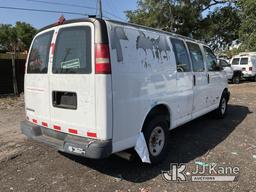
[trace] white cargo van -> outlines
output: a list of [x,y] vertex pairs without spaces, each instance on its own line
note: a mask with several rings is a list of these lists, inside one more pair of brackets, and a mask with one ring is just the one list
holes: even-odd
[[134,147],[141,132],[144,135],[151,162],[156,163],[164,159],[168,144],[168,130],[172,129],[214,110],[219,117],[225,117],[229,95],[227,80],[224,73],[217,64],[216,58],[209,47],[191,39],[174,34],[145,27],[108,20],[89,18],[88,19],[72,20],[56,25],[52,25],[44,28],[37,34],[32,43],[26,65],[25,84],[25,106],[27,119],[21,125],[22,132],[30,138],[55,147],[61,151],[90,158],[105,158],[112,154]]
[[244,53],[240,53],[240,54],[233,57],[232,56],[231,62],[233,69],[237,70],[241,70],[242,72],[242,76],[244,79],[256,81],[256,52],[242,52]]

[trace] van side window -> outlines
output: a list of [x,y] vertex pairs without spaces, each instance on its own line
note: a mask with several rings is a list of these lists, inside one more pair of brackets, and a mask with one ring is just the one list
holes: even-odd
[[248,58],[241,58],[240,63],[240,65],[247,65],[248,63]]
[[35,39],[32,46],[29,57],[27,69],[27,73],[37,73],[46,74],[48,70],[49,54],[51,42],[53,34],[53,31],[51,31],[38,36]]
[[84,26],[79,26],[77,27],[72,27],[64,28],[60,29],[56,42],[53,64],[53,73],[79,74],[87,74],[91,73],[91,31],[90,27]]
[[232,61],[232,65],[239,65],[239,58],[234,58]]
[[171,43],[172,41],[173,48],[175,55],[176,60],[177,72],[190,72],[191,70],[191,68],[187,51],[186,47],[183,41],[178,39],[171,38]]
[[189,42],[187,42],[187,43],[189,50],[192,62],[193,67],[193,71],[196,72],[203,72],[205,69],[204,65],[203,56],[200,48],[198,44],[193,43]]
[[204,46],[204,50],[206,58],[206,62],[208,71],[220,71],[220,67],[218,67],[217,60],[216,56],[214,54],[210,48]]

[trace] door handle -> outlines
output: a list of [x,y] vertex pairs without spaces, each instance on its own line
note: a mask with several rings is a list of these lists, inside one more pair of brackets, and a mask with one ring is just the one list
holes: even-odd
[[207,79],[208,85],[210,82],[210,76],[211,75],[207,74]]
[[196,77],[197,76],[193,75],[193,85],[196,86]]

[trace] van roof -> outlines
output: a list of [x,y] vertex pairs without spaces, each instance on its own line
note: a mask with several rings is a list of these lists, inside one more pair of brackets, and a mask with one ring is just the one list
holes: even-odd
[[[78,19],[65,20],[63,23],[63,24],[67,24],[81,22],[90,22],[94,23],[97,21],[101,22],[106,21],[116,24],[118,24],[128,26],[132,26],[134,27],[152,31],[159,32],[173,36],[178,38],[182,38],[188,40],[205,45],[205,46],[210,47],[203,42],[186,36],[184,36],[176,33],[165,31],[160,29],[156,29],[151,27],[144,26],[136,24],[123,22],[109,19],[91,18],[82,18]],[[38,33],[50,28],[54,27],[59,25],[57,21],[56,23],[51,24],[42,28],[38,31]]]
[[[65,24],[73,23],[82,22],[93,22],[97,19],[93,18],[82,18],[78,19],[74,19],[66,20],[62,23]],[[56,23],[51,24],[44,27],[38,30],[38,34],[39,33],[47,29],[49,29],[53,27],[55,27],[59,25],[57,21]]]
[[241,52],[241,54],[240,52],[238,56],[242,57],[243,56],[249,56],[256,55],[256,52]]

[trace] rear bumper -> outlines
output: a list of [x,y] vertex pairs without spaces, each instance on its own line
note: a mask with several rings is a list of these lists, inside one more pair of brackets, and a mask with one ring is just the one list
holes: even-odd
[[242,77],[245,78],[251,78],[255,76],[255,73],[249,72],[251,73],[246,72],[242,72]]
[[25,122],[21,122],[21,129],[22,133],[28,137],[28,138],[48,145],[55,148],[60,151],[79,156],[95,159],[100,159],[108,157],[112,152],[112,140],[96,140],[77,136],[73,136],[65,133],[59,132],[33,124],[27,121],[23,121]]

